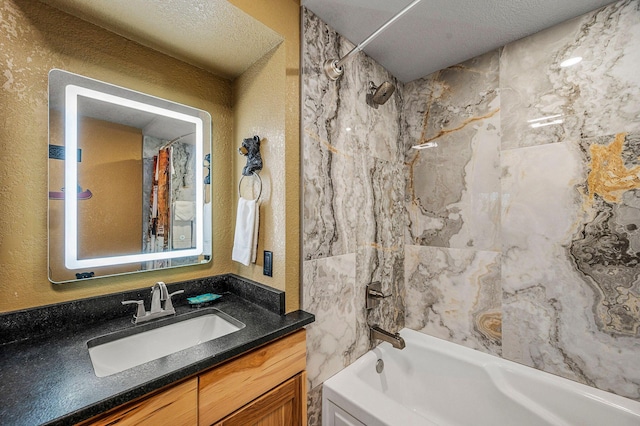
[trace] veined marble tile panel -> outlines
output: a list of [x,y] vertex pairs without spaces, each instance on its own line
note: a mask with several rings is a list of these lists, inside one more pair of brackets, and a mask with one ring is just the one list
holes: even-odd
[[404,223],[403,208],[403,190],[404,184],[401,165],[368,157],[360,157],[357,166],[357,179],[361,181],[358,185],[364,190],[363,198],[364,202],[358,216],[358,248],[382,248],[392,251],[399,251],[403,244],[403,234],[402,227]]
[[353,186],[353,160],[355,147],[338,119],[338,113],[341,98],[340,85],[331,81],[325,76],[320,58],[336,56],[340,54],[340,43],[339,36],[311,13],[306,11],[303,23],[303,118],[302,152],[303,158],[303,196],[304,200],[303,215],[303,253],[306,260],[343,254],[355,251],[356,208],[351,204],[354,195],[349,193]]
[[[403,143],[400,131],[400,115],[402,108],[402,83],[361,51],[350,63],[344,66],[350,68],[354,86],[351,92],[355,94],[355,104],[350,107],[344,108],[343,112],[353,123],[351,132],[356,134],[358,139],[359,155],[363,155],[393,163],[401,162],[404,156],[402,147]],[[378,86],[385,81],[390,81],[396,88],[391,97],[386,103],[375,108],[367,104],[367,94],[371,93],[370,83]]]
[[[370,349],[368,324],[378,324],[384,328],[395,331],[399,330],[404,322],[404,305],[402,297],[403,275],[403,228],[404,222],[402,198],[404,182],[402,177],[400,164],[363,156],[359,164],[359,175],[364,179],[361,187],[365,189],[365,203],[359,215],[356,287],[356,305],[361,308],[358,320],[359,329],[356,354],[353,361]],[[384,293],[393,295],[382,302],[378,308],[366,312],[365,307],[366,285],[375,281],[381,281]]]
[[[453,134],[492,116],[500,110],[494,101],[499,98],[499,51],[495,50],[406,84],[404,96],[407,106],[422,105],[422,108],[405,110],[405,123],[414,129],[407,129],[407,140],[405,140],[405,149],[417,144],[434,141],[447,134]],[[414,97],[428,95],[427,102],[417,101]],[[422,89],[424,85],[431,86],[431,90]]]
[[400,140],[399,117],[401,102],[401,89],[397,90],[386,104],[374,109],[367,105],[366,98],[370,80],[378,84],[385,79],[399,84],[390,74],[361,52],[344,67],[344,75],[336,81],[329,80],[324,73],[322,65],[327,58],[337,58],[343,56],[354,47],[310,12],[305,10],[304,23],[303,80],[303,174],[304,178],[303,239],[304,260],[314,259],[356,252],[359,234],[358,216],[366,202],[362,196],[367,190],[362,186],[370,176],[359,175],[362,158],[377,158],[391,162],[398,162]]
[[303,211],[303,248],[305,260],[322,258],[356,252],[358,213],[362,205],[362,189],[357,186],[353,157],[341,152],[335,152],[318,140],[305,138],[303,149],[303,196],[304,200]]
[[570,255],[596,294],[596,300],[593,308],[599,329],[610,334],[634,336],[640,340],[640,232],[638,228],[640,224],[640,133],[618,134],[582,140],[580,146],[584,161],[588,166],[588,175],[580,187],[584,200],[584,208],[590,210],[590,216],[577,231],[569,249]]
[[[587,155],[593,145],[613,152],[613,157],[602,154],[609,165],[616,157],[637,163],[638,153],[627,152],[625,156],[610,143],[615,143],[615,136],[576,143],[559,143],[502,152],[503,171],[502,188],[504,201],[502,218],[504,255],[502,265],[503,299],[503,357],[625,396],[640,400],[640,365],[636,362],[640,349],[640,337],[631,331],[640,319],[637,302],[638,286],[638,268],[628,267],[638,260],[637,251],[629,251],[629,247],[638,243],[624,245],[631,216],[638,218],[635,188],[622,192],[619,206],[607,206],[598,199],[603,195],[589,193],[592,173],[604,172],[610,178],[613,170],[601,170]],[[634,172],[630,163],[621,172]],[[636,186],[640,184],[636,174]]]
[[[507,149],[553,143],[565,140],[577,141],[582,138],[600,136],[624,131],[631,132],[640,130],[640,72],[636,72],[640,64],[640,6],[638,0],[627,0],[618,2],[505,46],[500,59],[500,79],[502,107],[502,148]],[[582,62],[570,67],[560,67],[561,61],[578,56],[583,57]]]
[[307,406],[307,426],[322,426],[322,385],[319,385],[312,389],[309,389],[308,393]]
[[348,254],[303,262],[303,309],[314,314],[316,318],[315,322],[307,327],[307,374],[310,389],[314,388],[349,364],[356,340],[359,299],[355,293],[356,254]]
[[[391,332],[396,332],[404,327],[405,308],[404,295],[404,251],[403,246],[393,247],[363,248],[357,254],[357,293],[358,303],[361,308],[361,315],[358,320],[359,332],[359,338],[357,344],[358,351],[352,362],[372,348],[369,336],[369,325],[377,324],[384,329]],[[383,293],[390,296],[380,301],[377,307],[367,312],[365,307],[366,289],[368,283],[380,281]]]
[[500,254],[495,252],[405,245],[405,301],[406,307],[405,326],[410,328],[472,348],[496,355],[501,355],[501,321]]
[[[405,243],[431,246],[499,251],[500,177],[499,157],[500,151],[500,121],[498,83],[498,51],[494,51],[405,85],[404,97],[405,173],[406,178],[405,201],[407,220]],[[430,141],[438,146],[422,150],[412,150],[410,146]]]

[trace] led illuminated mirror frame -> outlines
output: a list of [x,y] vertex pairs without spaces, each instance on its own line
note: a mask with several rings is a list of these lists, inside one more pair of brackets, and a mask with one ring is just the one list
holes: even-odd
[[211,189],[209,160],[211,148],[211,116],[205,111],[60,70],[51,70],[49,74],[49,279],[55,283],[205,263],[211,260]]

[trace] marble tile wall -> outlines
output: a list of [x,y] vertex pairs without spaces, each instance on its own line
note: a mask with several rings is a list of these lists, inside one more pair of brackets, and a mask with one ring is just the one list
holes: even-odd
[[[407,214],[405,240],[407,244],[495,251],[499,251],[500,181],[499,159],[500,139],[499,53],[494,51],[406,84],[403,95],[405,102],[403,121],[406,173],[405,206]],[[411,146],[425,143],[438,144],[424,150],[414,150]]]
[[[501,228],[500,129],[499,51],[496,50],[406,84],[404,90],[405,107],[402,115],[405,155],[405,272],[406,326],[416,330],[498,356],[502,354]],[[434,146],[421,150],[411,149],[413,145],[430,144]]]
[[[640,401],[640,233],[640,72],[640,1],[621,1],[403,86],[403,129],[405,157],[405,290],[406,326]],[[410,146],[424,142],[436,142],[437,147],[415,152]],[[580,55],[583,61],[571,67],[559,67],[563,60]]]
[[[354,47],[310,12],[303,9],[303,134],[302,138],[303,172],[303,309],[315,314],[317,320],[307,328],[308,354],[307,366],[309,395],[308,418],[310,426],[321,424],[321,386],[324,381],[354,361],[370,348],[368,323],[377,323],[391,331],[396,331],[404,325],[403,293],[404,271],[403,154],[400,121],[400,113],[402,109],[401,85],[394,77],[361,52],[345,66],[345,73],[338,81],[331,81],[325,76],[322,66],[325,59],[342,57]],[[369,81],[379,84],[387,80],[398,87],[391,98],[376,110],[365,103]],[[377,310],[367,313],[365,309],[365,286],[372,281],[381,281],[383,291],[394,295],[383,301]]]

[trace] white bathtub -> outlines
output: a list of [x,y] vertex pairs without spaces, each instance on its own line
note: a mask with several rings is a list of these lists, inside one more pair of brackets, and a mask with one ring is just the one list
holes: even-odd
[[[625,398],[470,349],[408,329],[403,329],[400,333],[406,341],[406,348],[402,350],[393,349],[389,343],[383,343],[331,378],[324,383],[322,417],[324,426],[366,425],[371,426],[385,425],[392,426],[428,425],[467,426],[587,425],[640,426],[640,402]],[[384,370],[380,375],[376,371],[376,363],[378,359],[384,360]]]

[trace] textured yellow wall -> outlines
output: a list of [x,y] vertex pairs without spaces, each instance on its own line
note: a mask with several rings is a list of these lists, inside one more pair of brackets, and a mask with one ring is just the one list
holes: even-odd
[[[284,93],[285,77],[283,72],[285,56],[284,48],[282,45],[268,54],[251,67],[240,77],[234,81],[234,148],[240,147],[242,139],[258,135],[261,139],[261,154],[264,167],[259,174],[263,184],[263,190],[260,199],[260,219],[258,251],[256,264],[247,266],[234,262],[235,272],[242,276],[285,290],[285,281],[284,270],[286,245],[284,236],[286,231],[285,216],[285,179],[284,175],[285,135]],[[242,193],[245,198],[256,198],[259,185],[255,177],[246,177],[242,182]],[[273,277],[263,276],[263,250],[273,251],[274,256]],[[236,154],[234,160],[234,181],[237,187],[247,157]],[[234,205],[237,206],[238,192],[234,192]]]
[[[248,113],[242,122],[236,123],[234,137],[234,151],[240,144],[242,139],[257,134],[269,138],[262,147],[262,152],[269,158],[265,159],[265,170],[261,174],[265,179],[265,203],[261,208],[261,214],[273,213],[271,221],[261,224],[260,231],[266,235],[267,241],[259,240],[258,265],[245,267],[236,263],[236,273],[286,291],[286,311],[298,310],[300,301],[300,162],[300,93],[299,85],[300,73],[300,4],[298,0],[259,1],[251,0],[228,0],[233,4],[283,36],[284,42],[245,73],[234,85],[234,106],[246,111],[253,108],[253,113]],[[273,278],[262,276],[262,260],[263,250],[274,250],[274,265]],[[233,153],[236,157],[234,175],[237,183],[245,158]],[[284,119],[284,132],[280,133],[277,128]],[[284,118],[278,108],[284,102]],[[283,61],[286,69],[284,76],[281,70]]]
[[[232,83],[209,73],[151,50],[33,0],[0,0],[0,103],[3,112],[0,123],[0,138],[3,154],[0,158],[0,307],[2,312],[144,287],[158,280],[172,282],[236,271],[230,259],[235,208],[215,209],[213,221],[214,260],[211,264],[59,285],[51,284],[47,278],[47,73],[52,68],[59,68],[206,110],[211,114],[213,122],[212,182],[226,182],[214,190],[213,201],[215,206],[235,206],[235,182],[230,182],[230,176],[235,176],[236,144],[233,138]],[[287,112],[286,127],[287,139],[295,126],[297,135],[298,114],[294,114],[296,124],[291,123],[290,105],[298,112],[299,92],[293,92],[287,82]],[[275,286],[295,295],[287,307],[288,311],[297,308],[299,288],[296,274],[295,281],[277,282]],[[297,35],[299,24],[298,5],[295,5],[295,19],[287,23]],[[257,17],[278,14],[271,1],[270,12],[261,11]],[[291,0],[278,0],[289,12]],[[253,6],[247,3],[245,11],[250,12]],[[271,166],[287,169],[283,163]],[[298,250],[292,262],[298,262]],[[292,255],[287,243],[287,256]],[[275,247],[280,243],[264,243]],[[300,180],[296,174],[294,186]]]

